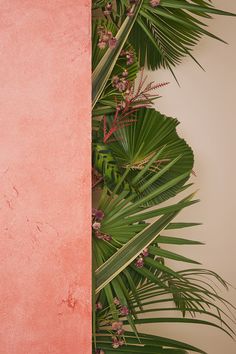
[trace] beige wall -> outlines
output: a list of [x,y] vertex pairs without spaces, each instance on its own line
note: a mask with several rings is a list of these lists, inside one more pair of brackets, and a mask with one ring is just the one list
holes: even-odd
[[[236,207],[236,162],[235,158],[236,146],[236,72],[235,68],[236,42],[236,19],[224,17],[217,17],[210,25],[210,30],[225,39],[230,45],[225,45],[210,39],[203,39],[194,52],[196,57],[204,67],[206,72],[199,69],[191,59],[186,59],[181,66],[174,70],[181,83],[181,89],[177,86],[170,73],[166,71],[159,71],[148,75],[157,82],[170,81],[170,85],[160,91],[163,96],[156,105],[161,112],[178,118],[181,122],[180,133],[190,143],[195,153],[195,169],[197,176],[194,180],[196,187],[200,189],[198,194],[201,199],[201,203],[185,211],[180,218],[181,221],[202,221],[204,225],[195,229],[179,232],[179,236],[184,236],[206,242],[207,246],[193,247],[186,247],[182,253],[201,261],[204,266],[214,270],[236,286],[235,254],[236,244],[236,219],[235,215]],[[174,325],[170,326],[161,325],[150,332],[174,337],[188,341],[203,348],[210,354],[236,354],[236,344],[218,330],[199,326]],[[213,1],[217,7],[236,13],[236,0],[230,0],[224,1],[217,0]],[[236,303],[236,291],[232,290],[226,297]]]

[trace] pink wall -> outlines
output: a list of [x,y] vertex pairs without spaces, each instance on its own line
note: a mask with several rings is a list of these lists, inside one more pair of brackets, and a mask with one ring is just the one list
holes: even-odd
[[90,339],[90,272],[91,255],[90,248],[90,96],[90,0],[5,0],[0,2],[0,174],[0,322],[0,354],[91,354]]

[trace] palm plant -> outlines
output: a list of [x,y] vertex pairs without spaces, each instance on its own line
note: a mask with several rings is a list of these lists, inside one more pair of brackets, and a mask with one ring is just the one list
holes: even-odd
[[[93,0],[93,29],[92,33],[93,55],[93,183],[94,205],[92,219],[93,247],[93,351],[97,354],[118,352],[123,353],[170,353],[183,354],[191,352],[204,353],[201,349],[172,339],[140,333],[138,324],[151,323],[192,323],[213,326],[234,337],[232,326],[235,322],[234,307],[217,293],[217,283],[228,290],[228,284],[220,276],[211,271],[200,268],[198,262],[178,253],[166,250],[167,245],[200,245],[198,241],[171,236],[171,230],[195,226],[199,223],[174,222],[174,218],[185,208],[198,202],[193,192],[187,193],[192,184],[188,182],[193,170],[194,159],[192,150],[184,140],[177,135],[176,128],[179,123],[177,119],[165,116],[151,107],[153,101],[159,97],[158,91],[163,84],[146,83],[142,71],[138,86],[137,81],[138,72],[143,65],[150,69],[164,67],[172,70],[186,54],[192,56],[192,49],[203,34],[219,39],[206,30],[206,25],[202,20],[210,20],[211,14],[234,15],[214,8],[211,1],[197,0],[122,0],[110,2],[103,0]],[[177,271],[168,265],[168,259],[192,265],[189,268]],[[169,313],[177,312],[179,316],[170,317]],[[170,235],[166,235],[165,231],[169,229]]]

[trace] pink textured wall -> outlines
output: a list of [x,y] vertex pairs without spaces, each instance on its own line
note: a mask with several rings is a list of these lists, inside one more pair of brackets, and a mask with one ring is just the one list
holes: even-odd
[[90,339],[90,271],[91,256],[90,249],[90,78],[90,0],[0,0],[0,212],[0,354],[91,354]]

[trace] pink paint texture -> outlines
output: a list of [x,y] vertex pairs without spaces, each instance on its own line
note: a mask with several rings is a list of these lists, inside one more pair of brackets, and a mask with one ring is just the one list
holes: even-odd
[[90,86],[90,0],[6,0],[0,2],[0,210],[0,319],[0,354],[91,354],[91,291],[90,182],[90,144]]

